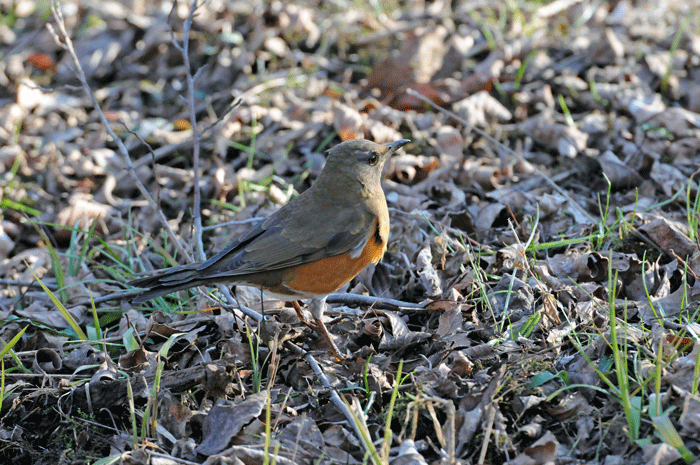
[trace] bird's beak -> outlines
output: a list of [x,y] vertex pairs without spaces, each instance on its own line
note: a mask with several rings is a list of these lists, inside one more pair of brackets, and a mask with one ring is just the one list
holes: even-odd
[[385,155],[390,155],[403,146],[410,142],[410,140],[408,139],[402,139],[385,145],[387,148]]

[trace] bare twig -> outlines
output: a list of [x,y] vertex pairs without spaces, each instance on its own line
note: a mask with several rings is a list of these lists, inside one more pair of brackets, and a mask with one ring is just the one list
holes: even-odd
[[[202,261],[206,260],[206,255],[204,251],[201,212],[200,165],[199,167],[201,144],[201,136],[198,131],[194,95],[194,82],[196,78],[192,73],[189,57],[189,37],[195,12],[198,6],[198,0],[193,0],[187,17],[183,24],[183,34],[182,45],[179,44],[175,38],[173,31],[171,29],[171,40],[175,48],[179,50],[182,55],[187,85],[187,96],[186,101],[189,111],[189,117],[192,128],[193,146],[194,193],[194,200],[193,211],[195,231],[196,253],[197,258]],[[176,2],[173,2],[173,10],[176,6]]]
[[347,305],[373,305],[382,308],[408,310],[424,310],[423,306],[419,304],[401,301],[393,299],[387,298],[368,296],[356,294],[344,293],[333,293],[328,295],[327,300],[328,303],[341,303]]
[[243,220],[234,220],[216,224],[203,227],[203,231],[225,227],[235,225],[240,225],[245,224],[256,223],[265,219],[265,217],[254,217]]
[[96,297],[91,300],[84,300],[73,303],[66,303],[66,308],[73,308],[73,307],[90,305],[93,303],[98,304],[110,301],[119,301],[131,298],[141,294],[144,291],[140,290],[130,290],[128,291],[121,291],[115,292],[98,297]]
[[[189,35],[192,27],[194,15],[198,5],[198,0],[193,0],[188,16],[183,25],[183,33],[182,46],[178,43],[171,29],[171,41],[173,45],[182,55],[187,84],[187,96],[186,101],[189,111],[189,116],[193,133],[193,159],[194,181],[194,202],[193,211],[195,231],[195,237],[198,259],[202,261],[206,260],[203,243],[203,231],[201,211],[200,167],[199,166],[202,134],[198,132],[194,88],[194,83],[201,68],[193,76],[190,64],[189,55]],[[244,306],[234,298],[227,286],[219,285],[219,290],[228,302],[234,302],[242,312],[258,321],[262,321],[262,316],[253,310]],[[227,113],[240,104],[241,99],[236,99],[228,109]],[[204,133],[223,119],[223,115],[215,123],[205,128]],[[173,2],[173,10],[177,3]]]
[[199,465],[199,462],[195,462],[171,455],[172,454],[166,454],[151,450],[148,450],[146,453],[147,456],[163,458],[168,462],[173,462],[184,465]]
[[[41,289],[42,285],[35,281],[27,281],[8,279],[0,279],[0,285],[18,286],[25,287],[35,287]],[[58,286],[55,284],[50,284],[44,283],[45,286],[51,290],[54,291],[58,290]]]
[[237,299],[232,295],[229,287],[225,285],[218,285],[219,290],[221,294],[225,297],[227,302],[236,302],[237,307],[239,308],[241,312],[259,322],[262,321],[263,317],[261,314],[250,308],[244,305]]
[[242,99],[240,97],[236,97],[226,110],[218,117],[216,121],[214,121],[205,127],[200,135],[200,139],[207,133],[210,131],[225,119],[228,114],[230,113],[242,103]]
[[353,415],[348,406],[341,398],[335,388],[333,387],[318,363],[312,355],[301,348],[290,342],[286,342],[287,347],[300,356],[304,356],[307,362],[315,374],[321,382],[321,384],[329,390],[332,402],[342,413],[354,429],[358,439],[362,437],[362,432],[354,420]]
[[56,0],[52,0],[51,10],[62,38],[57,34],[51,24],[47,24],[47,28],[57,45],[65,49],[71,57],[75,67],[74,71],[82,86],[83,90],[91,101],[105,130],[115,143],[127,169],[138,189],[157,214],[167,234],[177,249],[187,260],[191,261],[190,254],[186,251],[178,237],[170,227],[165,216],[137,175],[129,153],[121,139],[114,133],[89,84],[70,37],[66,29],[65,22],[62,11]]
[[487,388],[482,394],[480,405],[485,413],[481,424],[485,426],[483,435],[484,435],[478,463],[485,463],[486,455],[488,451],[488,447],[492,432],[496,413],[496,404],[495,395],[500,387],[506,371],[506,364],[502,364],[492,376]]
[[308,78],[303,75],[290,76],[286,71],[283,76],[267,80],[247,90],[237,97],[242,101],[247,101],[254,96],[276,87],[282,87],[290,84],[290,82],[305,83]]

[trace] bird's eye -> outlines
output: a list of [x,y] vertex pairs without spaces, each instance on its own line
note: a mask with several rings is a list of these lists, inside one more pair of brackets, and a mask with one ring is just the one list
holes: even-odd
[[379,158],[377,153],[373,151],[373,152],[370,153],[367,160],[370,165],[375,165],[378,161]]

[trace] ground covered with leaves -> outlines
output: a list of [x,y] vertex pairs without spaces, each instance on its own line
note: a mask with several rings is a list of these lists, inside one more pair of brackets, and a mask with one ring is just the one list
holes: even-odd
[[[304,1],[299,3],[209,0],[193,10],[186,1],[66,2],[57,5],[22,0],[0,3],[0,110],[1,168],[0,275],[1,366],[0,463],[146,463],[637,464],[694,463],[700,456],[700,335],[697,171],[700,159],[700,7],[697,3],[564,0],[551,2]],[[356,137],[386,143],[405,138],[413,141],[388,161],[383,182],[392,221],[388,250],[381,264],[367,268],[341,292],[330,296],[326,322],[346,360],[336,360],[318,333],[301,322],[291,305],[243,287],[186,290],[134,307],[127,282],[139,274],[207,257],[314,183],[331,146]]]

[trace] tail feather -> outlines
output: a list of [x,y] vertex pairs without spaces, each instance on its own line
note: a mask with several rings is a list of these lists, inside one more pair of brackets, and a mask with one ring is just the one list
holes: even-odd
[[132,301],[136,305],[158,297],[174,292],[209,283],[207,280],[197,279],[198,274],[197,269],[201,263],[192,264],[174,267],[163,271],[151,276],[137,279],[129,282],[128,284],[134,287],[146,289],[142,293],[136,296]]

